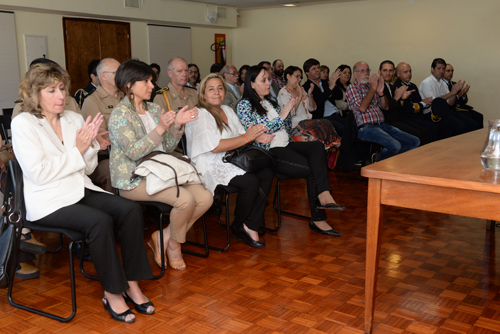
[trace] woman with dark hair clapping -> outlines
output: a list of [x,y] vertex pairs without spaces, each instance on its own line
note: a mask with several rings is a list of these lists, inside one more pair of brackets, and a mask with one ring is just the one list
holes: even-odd
[[245,128],[261,124],[268,130],[268,134],[276,135],[270,143],[263,143],[255,142],[254,144],[270,151],[277,157],[276,165],[272,168],[276,172],[290,177],[307,178],[307,190],[312,219],[309,226],[313,231],[332,236],[340,236],[341,234],[330,227],[326,221],[325,209],[333,211],[341,211],[345,208],[336,204],[332,196],[328,177],[326,156],[323,144],[319,142],[293,142],[289,135],[291,128],[291,117],[290,113],[297,105],[298,99],[294,97],[282,108],[269,96],[270,90],[269,72],[262,66],[252,66],[247,72],[243,97],[237,106],[238,117]]

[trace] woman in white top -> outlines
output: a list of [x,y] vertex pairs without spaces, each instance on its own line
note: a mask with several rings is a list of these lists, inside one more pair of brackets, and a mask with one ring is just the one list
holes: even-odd
[[[135,321],[135,316],[126,303],[124,297],[130,297],[138,313],[154,314],[154,305],[141,292],[137,281],[151,278],[152,274],[143,240],[143,218],[140,206],[131,201],[108,193],[93,184],[88,176],[93,172],[97,165],[97,154],[100,149],[96,136],[103,119],[101,114],[96,115],[92,121],[90,115],[85,122],[81,115],[65,109],[65,104],[70,82],[68,73],[55,63],[33,65],[29,70],[21,82],[20,91],[23,98],[22,112],[12,120],[13,148],[23,172],[26,219],[43,226],[67,228],[84,233],[101,284],[105,292],[102,301],[105,308],[116,321],[130,323]],[[121,258],[116,246],[114,231],[119,236],[121,247]]]
[[312,115],[310,112],[316,110],[316,104],[312,96],[314,88],[312,83],[307,93],[300,84],[302,79],[303,73],[299,67],[293,66],[288,66],[284,72],[284,76],[287,83],[280,91],[278,97],[278,103],[282,109],[289,103],[293,96],[298,102],[294,108],[290,112],[292,119],[292,128],[290,134],[291,138],[296,142],[305,141],[320,141],[325,145],[325,149],[340,146],[340,138],[337,134],[331,122],[324,118],[312,119]]
[[[226,93],[223,78],[217,74],[209,74],[201,83],[198,91],[200,107],[197,121],[187,124],[186,131],[188,154],[196,168],[203,174],[208,189],[213,193],[217,185],[229,185],[239,188],[235,210],[235,217],[231,226],[232,234],[237,238],[253,247],[260,248],[266,245],[259,239],[258,232],[264,213],[273,177],[271,169],[267,168],[255,172],[249,173],[230,163],[225,163],[221,160],[226,152],[257,140],[266,143],[270,142],[275,136],[264,134],[265,129],[263,125],[250,126],[246,132],[240,123],[236,114],[231,108],[222,104]],[[260,194],[259,188],[263,191]]]

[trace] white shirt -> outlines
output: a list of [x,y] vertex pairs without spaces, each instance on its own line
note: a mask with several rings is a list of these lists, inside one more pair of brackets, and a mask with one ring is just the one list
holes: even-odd
[[446,83],[442,80],[438,80],[432,75],[422,81],[419,88],[420,94],[423,100],[428,97],[437,98],[444,96],[450,92]]
[[222,139],[228,139],[237,137],[246,133],[235,112],[228,106],[222,105],[221,107],[227,117],[229,127],[224,129],[221,133],[217,127],[215,119],[205,108],[199,108],[198,120],[186,124],[185,135],[186,133],[188,155],[191,159],[192,163],[203,176],[205,181],[206,187],[213,193],[218,184],[224,185],[228,185],[232,178],[236,176],[245,174],[244,170],[230,163],[224,163],[222,159],[226,152],[213,153],[212,150],[217,147]]
[[[271,142],[270,144],[270,148],[279,147],[286,147],[289,143],[289,136],[285,129],[283,127],[282,129],[274,133],[275,137]],[[269,120],[272,120],[280,116],[278,114],[270,102],[266,100],[263,101],[261,101],[262,106],[266,109]]]
[[[144,115],[138,114],[140,118],[146,129],[146,133],[150,133],[152,131],[156,129],[157,125],[153,118],[152,117],[147,111]],[[154,149],[157,151],[164,151],[162,143],[161,143]]]

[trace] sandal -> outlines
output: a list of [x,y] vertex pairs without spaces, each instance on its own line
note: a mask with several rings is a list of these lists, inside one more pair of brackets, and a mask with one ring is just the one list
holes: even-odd
[[167,247],[167,251],[168,261],[171,268],[178,270],[185,270],[186,268],[186,264],[182,258],[180,261],[171,261],[170,258],[171,258],[170,253],[168,246]]
[[[160,246],[159,233],[159,231],[156,231],[152,233],[151,238],[148,242],[148,246],[152,249],[154,256],[155,261],[160,268],[162,267],[161,262],[161,254],[159,250]],[[166,261],[164,263],[165,268],[169,267],[168,266],[167,261]],[[165,261],[166,260],[165,258],[164,256]]]

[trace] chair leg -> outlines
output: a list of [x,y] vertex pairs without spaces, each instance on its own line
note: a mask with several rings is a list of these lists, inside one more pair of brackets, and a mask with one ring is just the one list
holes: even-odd
[[276,211],[277,211],[278,215],[278,223],[276,228],[275,229],[267,228],[266,226],[266,230],[272,232],[277,232],[281,227],[281,214],[285,214],[309,220],[311,220],[311,217],[309,217],[291,212],[281,210],[281,201],[280,190],[281,180],[278,179],[276,188],[275,195],[273,202],[273,206]]
[[160,218],[158,223],[158,227],[160,239],[160,241],[161,257],[161,270],[160,274],[153,276],[152,279],[158,279],[162,277],[165,271],[165,255],[163,250],[165,249],[164,247],[163,228],[163,212],[160,212]]
[[56,253],[60,251],[63,247],[63,234],[60,233],[59,235],[60,239],[60,244],[58,249],[54,250],[47,249],[47,252],[52,253]]
[[[225,198],[225,202],[226,224],[227,241],[227,245],[223,248],[213,247],[215,246],[209,246],[210,249],[220,252],[222,252],[226,251],[229,247],[231,242],[230,229],[230,221],[229,206],[228,199],[229,201],[229,197],[230,193],[224,192]],[[220,211],[218,214],[218,221],[222,226],[222,222],[220,220]]]
[[206,229],[205,216],[203,215],[201,219],[202,219],[202,228],[204,240],[204,243],[202,244],[196,242],[190,241],[186,241],[187,244],[205,248],[205,253],[200,253],[194,252],[187,250],[182,250],[182,253],[188,254],[204,258],[207,258],[209,254],[209,250],[208,239]]
[[82,244],[80,258],[80,271],[84,277],[91,279],[98,280],[99,280],[99,277],[91,275],[85,272],[84,267],[84,263],[85,261],[83,260],[84,256],[85,242],[83,239]]
[[62,322],[67,322],[71,321],[74,317],[77,310],[75,285],[74,264],[72,248],[74,243],[72,240],[69,245],[69,251],[70,273],[71,286],[72,308],[72,312],[70,316],[66,318],[61,317],[51,313],[46,312],[23,305],[16,303],[13,298],[12,294],[14,279],[12,279],[9,285],[8,292],[8,299],[11,305],[17,308],[40,315]]
[[486,229],[490,231],[495,229],[496,223],[496,221],[492,220],[487,220],[486,223]]

